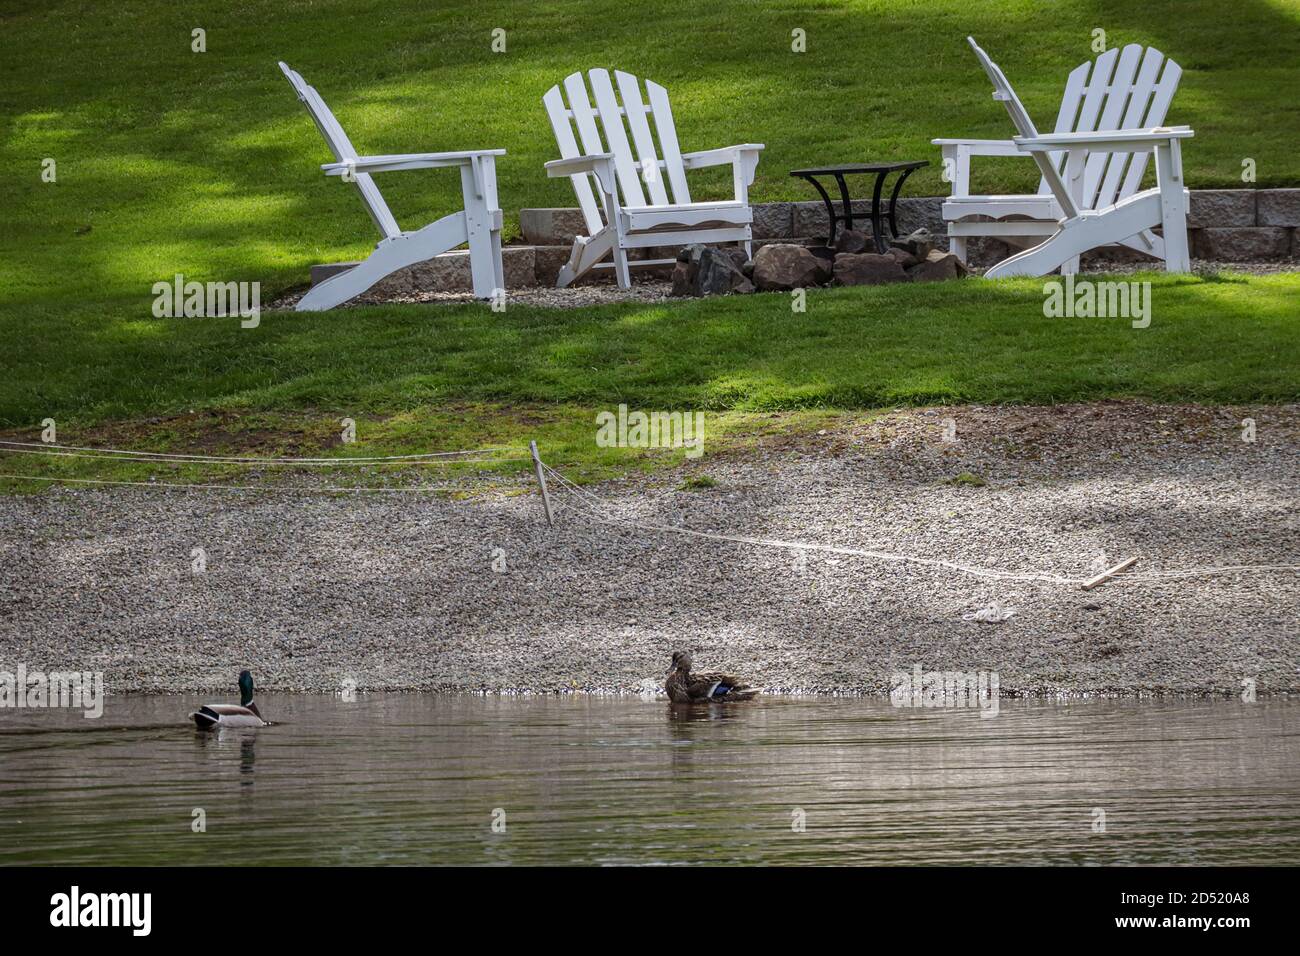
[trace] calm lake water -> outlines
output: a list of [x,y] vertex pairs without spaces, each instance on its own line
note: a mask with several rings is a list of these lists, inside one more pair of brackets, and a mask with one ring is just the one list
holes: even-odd
[[[1300,702],[1003,702],[998,716],[985,720],[975,711],[900,710],[876,700],[781,698],[682,713],[657,700],[584,698],[489,698],[412,694],[363,695],[350,704],[336,697],[265,694],[258,703],[277,725],[256,731],[196,732],[185,720],[197,696],[109,698],[104,718],[89,721],[66,711],[0,711],[0,864],[741,864],[1261,864],[1300,863]],[[206,811],[206,833],[191,832],[194,809]],[[1106,833],[1093,833],[1096,809],[1105,812]],[[505,833],[491,829],[496,810],[505,811]],[[799,810],[806,814],[803,833],[791,828]]]

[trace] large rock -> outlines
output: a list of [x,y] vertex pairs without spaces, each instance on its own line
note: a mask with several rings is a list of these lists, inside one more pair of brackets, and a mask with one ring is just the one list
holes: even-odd
[[1233,262],[1270,260],[1285,258],[1290,255],[1290,230],[1283,227],[1203,228],[1196,231],[1196,256],[1207,260]]
[[843,286],[852,285],[870,285],[906,281],[907,275],[894,256],[871,253],[854,254],[846,253],[836,256],[834,263],[834,284]]
[[768,291],[786,291],[798,288],[805,288],[817,285],[819,274],[824,274],[824,266],[821,260],[804,246],[787,243],[771,243],[763,246],[756,252],[754,260],[753,280],[758,289]]
[[909,279],[920,282],[931,281],[940,281],[958,278],[967,273],[966,269],[955,254],[932,250],[926,258],[906,271]]
[[856,229],[854,230],[842,230],[837,233],[834,249],[838,253],[858,254],[868,251],[874,252],[874,241],[870,235]]
[[694,243],[684,247],[678,252],[671,279],[672,285],[670,294],[675,297],[696,296],[696,287],[701,257],[706,247],[701,244]]
[[1257,223],[1261,226],[1290,227],[1300,227],[1300,188],[1272,189],[1258,191],[1257,200]]
[[885,253],[896,259],[903,268],[906,269],[916,265],[920,260],[905,249],[896,247],[890,247]]
[[[745,259],[743,250],[725,250],[706,246],[699,255],[695,286],[695,294],[702,296],[713,295],[724,295],[733,292],[753,292],[754,286],[741,270]],[[682,264],[679,258],[678,266]]]
[[1189,228],[1202,228],[1250,227],[1256,225],[1256,189],[1217,189],[1213,190],[1195,190],[1190,193],[1188,224]]
[[819,269],[816,276],[817,284],[825,284],[830,282],[832,278],[834,261],[837,255],[836,251],[833,247],[822,245],[811,245],[806,248],[818,259]]
[[702,296],[754,292],[754,286],[742,269],[748,260],[742,248],[721,248],[692,244],[680,249],[673,271],[671,296]]
[[926,228],[918,228],[906,236],[890,241],[890,247],[902,249],[908,252],[920,260],[924,260],[935,247],[935,238]]

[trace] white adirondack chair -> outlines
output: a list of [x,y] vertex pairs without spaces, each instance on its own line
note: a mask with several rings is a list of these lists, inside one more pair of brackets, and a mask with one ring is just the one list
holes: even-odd
[[[562,159],[544,164],[549,177],[570,176],[589,232],[576,238],[569,261],[560,272],[556,287],[565,287],[593,268],[614,268],[619,286],[631,287],[629,266],[661,265],[673,260],[628,261],[627,250],[690,243],[740,242],[752,254],[752,214],[747,197],[763,144],[746,144],[686,154],[681,153],[666,89],[646,80],[647,105],[636,76],[616,70],[617,95],[607,69],[592,69],[588,73],[596,104],[594,110],[580,71],[563,80],[568,103],[558,84],[543,96]],[[735,199],[721,202],[693,202],[686,181],[686,170],[732,164]],[[659,157],[646,114],[653,115],[658,136]],[[612,254],[612,262],[601,261]]]
[[[338,176],[353,184],[383,237],[369,257],[349,271],[330,277],[312,288],[297,304],[298,311],[328,310],[362,293],[394,271],[434,257],[468,242],[474,296],[486,299],[504,288],[501,242],[502,214],[498,204],[494,157],[506,154],[504,149],[435,153],[359,156],[344,131],[317,91],[282,61],[279,66],[289,80],[323,136],[336,161],[320,166],[327,176]],[[402,232],[370,174],[383,172],[438,167],[460,167],[464,208],[413,232]]]
[[[1183,126],[1166,133],[1162,126],[1183,70],[1157,50],[1134,44],[1108,50],[1092,62],[1083,63],[1069,74],[1054,133],[1040,137],[997,65],[968,37],[971,45],[995,85],[994,99],[1004,100],[1020,135],[1016,140],[937,139],[952,186],[952,196],[942,205],[952,251],[965,261],[968,237],[993,236],[1015,244],[1055,235],[1065,222],[1087,213],[1106,211],[1138,195],[1150,153],[1155,152],[1163,199],[1177,208],[1168,209],[1165,239],[1151,232],[1150,224],[1119,236],[1113,216],[1105,227],[1088,225],[1088,236],[1110,236],[1085,248],[1118,243],[1165,260],[1169,271],[1187,271],[1184,194],[1178,139],[1193,135]],[[1026,155],[1033,155],[1043,172],[1037,195],[970,195],[970,157]],[[1002,274],[1044,261],[1043,255],[1028,261],[1015,256],[996,267]],[[1063,273],[1078,272],[1077,255],[1058,262]],[[1127,221],[1143,217],[1125,205]],[[1168,240],[1175,216],[1178,222],[1172,244]],[[991,217],[992,221],[968,221],[970,217]],[[1071,235],[1082,235],[1074,226]]]

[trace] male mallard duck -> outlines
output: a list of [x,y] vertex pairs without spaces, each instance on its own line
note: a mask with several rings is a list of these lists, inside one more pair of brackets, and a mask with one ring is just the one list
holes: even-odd
[[721,673],[692,674],[690,669],[692,665],[692,657],[688,651],[677,651],[672,656],[672,666],[665,683],[665,690],[673,703],[688,703],[710,701],[736,701],[753,699],[760,691],[756,688],[751,688],[735,678]]
[[217,704],[206,704],[190,715],[194,720],[197,728],[201,730],[209,730],[215,727],[261,727],[267,725],[253,701],[253,680],[249,671],[244,669],[239,676],[238,683],[241,694],[241,705]]

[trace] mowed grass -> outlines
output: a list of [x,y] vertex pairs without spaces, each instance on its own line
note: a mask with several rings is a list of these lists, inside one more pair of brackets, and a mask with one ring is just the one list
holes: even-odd
[[[756,202],[816,198],[787,171],[816,162],[921,158],[934,164],[909,180],[909,195],[943,193],[935,136],[1008,137],[1012,127],[964,40],[971,33],[1002,64],[1039,124],[1051,127],[1068,70],[1093,56],[1094,30],[1104,30],[1106,44],[1149,43],[1180,62],[1186,72],[1168,121],[1191,124],[1198,134],[1184,152],[1191,187],[1241,186],[1242,159],[1254,159],[1259,185],[1300,185],[1300,106],[1293,92],[1300,53],[1300,4],[1295,0],[1239,0],[1230,7],[1208,0],[1060,0],[788,0],[780,4],[719,0],[698,11],[673,0],[435,3],[418,0],[298,0],[174,3],[144,0],[107,7],[78,0],[44,2],[6,5],[0,24],[0,209],[0,295],[6,304],[111,301],[123,308],[147,306],[151,284],[179,272],[197,280],[261,280],[267,295],[304,281],[310,263],[364,257],[378,237],[353,191],[318,170],[329,157],[321,138],[275,64],[283,58],[317,86],[361,151],[371,154],[492,147],[510,151],[499,163],[503,208],[513,223],[520,207],[574,205],[568,181],[547,179],[541,165],[557,153],[540,97],[571,71],[600,66],[627,70],[669,87],[684,149],[705,149],[747,141],[767,144],[751,194]],[[460,202],[454,171],[384,173],[381,187],[401,222],[416,229]],[[1030,160],[992,159],[977,168],[974,187],[995,192],[1034,189],[1039,176]],[[699,197],[724,198],[730,191],[729,170],[691,173]],[[42,161],[57,161],[57,183],[41,182]],[[206,53],[191,52],[194,29],[206,30]],[[806,32],[807,52],[791,52],[795,29]],[[493,30],[504,30],[506,52],[492,52]],[[8,319],[3,334],[27,331]]]
[[[948,403],[1048,403],[1137,396],[1154,400],[1247,403],[1295,400],[1300,389],[1300,276],[1172,276],[1149,274],[1133,280],[1151,282],[1150,326],[1137,329],[1125,318],[1046,318],[1042,281],[960,282],[812,291],[805,312],[794,312],[790,295],[768,294],[661,304],[623,304],[584,309],[389,306],[314,315],[267,312],[256,329],[242,329],[238,319],[140,320],[101,325],[95,313],[48,309],[39,318],[47,334],[0,358],[0,419],[34,441],[42,418],[55,418],[63,442],[158,450],[278,448],[341,455],[414,453],[497,444],[520,448],[532,437],[551,445],[566,463],[610,466],[637,456],[595,448],[593,411],[625,403],[634,409],[705,409],[712,429],[740,434],[766,412],[806,413]],[[362,443],[340,446],[338,421],[356,419]],[[216,443],[206,432],[229,431]]]

